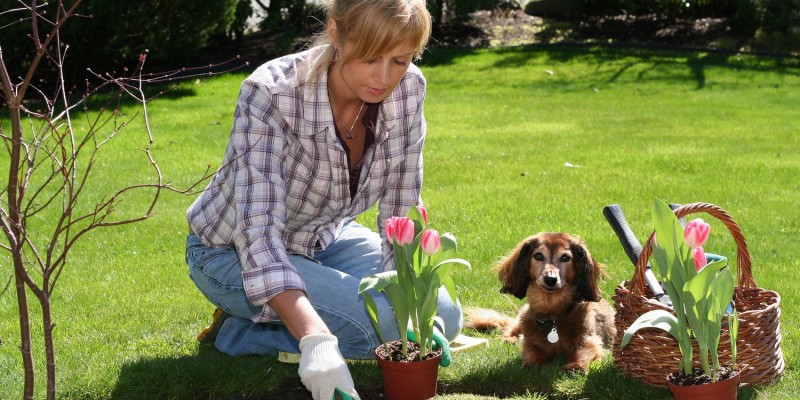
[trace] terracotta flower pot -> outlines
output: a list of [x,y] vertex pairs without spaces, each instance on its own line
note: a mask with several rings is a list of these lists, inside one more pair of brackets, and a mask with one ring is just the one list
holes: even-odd
[[384,359],[383,355],[382,346],[378,346],[375,351],[377,363],[381,369],[386,400],[420,400],[432,398],[436,395],[438,379],[438,370],[441,354],[433,358],[420,361],[393,361]]
[[669,388],[675,400],[737,400],[740,373],[736,373],[735,375],[726,379],[711,383],[696,385],[678,385],[668,381]]

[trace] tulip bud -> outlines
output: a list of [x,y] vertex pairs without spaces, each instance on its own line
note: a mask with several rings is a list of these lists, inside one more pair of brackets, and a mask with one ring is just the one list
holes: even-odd
[[701,218],[697,218],[686,225],[684,232],[684,239],[687,245],[694,249],[702,246],[707,241],[710,231],[710,225],[706,223]]
[[422,216],[424,224],[427,225],[428,223],[428,217],[426,208],[422,205],[417,205],[416,207]]
[[698,272],[707,264],[706,256],[702,247],[697,247],[692,249],[692,251],[695,267]]
[[440,236],[438,231],[430,229],[423,232],[421,242],[421,247],[423,252],[429,256],[432,256],[438,252],[440,245]]

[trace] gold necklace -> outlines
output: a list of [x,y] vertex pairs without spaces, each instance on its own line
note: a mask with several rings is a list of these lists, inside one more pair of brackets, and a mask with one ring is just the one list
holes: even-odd
[[[345,135],[347,139],[351,139],[353,138],[352,131],[359,117],[361,112],[363,109],[365,103],[362,99],[362,103],[357,114],[352,123],[350,127],[345,133]],[[329,98],[334,108],[338,108],[332,98],[329,93]]]

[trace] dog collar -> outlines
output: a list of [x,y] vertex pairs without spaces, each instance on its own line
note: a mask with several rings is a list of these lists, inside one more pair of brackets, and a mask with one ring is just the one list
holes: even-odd
[[547,338],[548,342],[554,344],[558,342],[559,338],[557,330],[557,326],[556,321],[552,319],[542,320],[537,319],[536,321],[538,325],[544,328],[550,328],[550,332],[547,334]]
[[[557,321],[554,319],[536,319],[537,324],[541,327],[546,329],[550,327],[550,331],[547,335],[547,340],[552,344],[558,343],[559,337],[557,330]],[[574,308],[574,303],[565,311],[564,316],[569,315]]]
[[555,328],[556,324],[556,320],[552,319],[543,319],[545,320],[536,319],[537,324],[541,327],[546,328]]

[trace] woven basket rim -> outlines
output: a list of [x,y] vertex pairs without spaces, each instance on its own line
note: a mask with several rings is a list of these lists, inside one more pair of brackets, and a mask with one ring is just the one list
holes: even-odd
[[[739,226],[735,221],[725,210],[718,206],[710,203],[697,202],[683,205],[673,211],[677,218],[683,218],[690,214],[699,213],[705,213],[721,221],[728,229],[735,241],[737,248],[736,266],[737,276],[737,285],[741,287],[759,288],[752,276],[752,270],[751,259],[746,240]],[[647,264],[652,253],[652,241],[655,235],[654,230],[648,237],[644,244],[636,265],[634,274],[631,280],[631,292],[638,294],[643,294],[646,286],[644,277]]]

